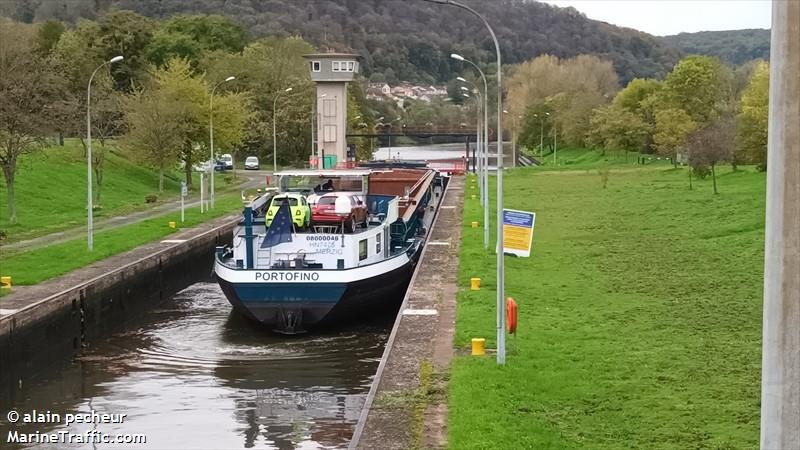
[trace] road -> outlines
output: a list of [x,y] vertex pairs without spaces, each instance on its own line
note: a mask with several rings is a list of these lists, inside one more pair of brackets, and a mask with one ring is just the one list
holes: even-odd
[[[113,229],[144,221],[179,209],[181,204],[179,198],[151,208],[126,215],[97,220],[93,223],[95,232]],[[86,232],[86,225],[48,234],[31,239],[2,245],[2,251],[26,251],[45,246],[64,242],[84,236]],[[237,170],[237,176],[243,180],[238,186],[230,187],[223,191],[217,191],[217,193],[238,190],[252,189],[264,186],[266,176],[271,174],[271,171],[260,170],[256,171],[247,171]],[[185,204],[186,208],[200,206],[199,192],[195,196],[190,193]]]

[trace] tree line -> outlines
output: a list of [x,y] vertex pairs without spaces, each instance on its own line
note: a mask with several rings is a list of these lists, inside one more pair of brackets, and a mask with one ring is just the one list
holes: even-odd
[[545,55],[517,66],[507,85],[509,110],[522,117],[519,133],[521,143],[530,149],[551,148],[557,142],[572,146],[597,148],[603,151],[635,152],[658,155],[671,160],[676,167],[680,162],[688,164],[691,188],[691,175],[712,176],[716,193],[716,167],[723,162],[730,162],[735,170],[738,165],[750,164],[766,171],[766,163],[769,75],[769,64],[763,61],[752,62],[733,69],[714,57],[694,55],[681,59],[663,79],[637,78],[630,81],[620,91],[616,75],[610,63],[593,56],[582,56],[566,59]]
[[[445,82],[455,77],[460,65],[448,57],[450,53],[469,55],[481,64],[494,61],[494,45],[486,33],[475,33],[475,25],[468,14],[423,1],[349,0],[321,0],[307,1],[285,0],[166,0],[152,1],[130,0],[4,0],[0,5],[0,14],[24,22],[40,22],[52,19],[74,24],[81,19],[97,20],[114,9],[135,11],[143,16],[162,19],[181,14],[221,14],[241,25],[252,40],[269,36],[301,36],[321,50],[328,48],[348,49],[363,56],[362,67],[365,76],[394,84],[402,80],[429,84]],[[620,78],[625,82],[635,77],[662,77],[679,58],[679,51],[648,34],[589,19],[573,8],[561,8],[529,0],[467,1],[478,9],[493,26],[502,47],[504,61],[511,64],[520,63],[536,55],[547,53],[563,58],[586,54],[602,55],[611,61]],[[169,30],[159,32],[159,41],[169,44],[174,41]],[[184,41],[174,45],[191,46],[191,42]]]
[[[87,86],[92,73],[91,106],[95,202],[101,203],[104,160],[113,139],[115,149],[159,171],[159,190],[163,190],[163,174],[181,166],[190,186],[193,166],[209,158],[209,126],[213,110],[215,152],[272,157],[273,104],[279,111],[277,125],[279,148],[277,159],[283,165],[307,159],[311,146],[311,113],[315,92],[303,55],[314,52],[314,47],[300,37],[274,37],[248,41],[243,28],[222,16],[177,16],[158,22],[130,11],[113,11],[94,20],[82,20],[70,28],[58,21],[28,24],[1,19],[0,26],[0,140],[0,160],[7,189],[10,222],[15,223],[14,182],[20,157],[45,147],[53,135],[77,137],[86,145]],[[371,119],[361,112],[361,103],[351,95],[350,113]],[[293,90],[275,101],[276,96],[290,86]],[[121,62],[106,64],[117,55],[125,57]]]

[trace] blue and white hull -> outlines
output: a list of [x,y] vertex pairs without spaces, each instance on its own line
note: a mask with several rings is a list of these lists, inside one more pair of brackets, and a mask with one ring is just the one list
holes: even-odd
[[237,311],[277,332],[292,334],[301,333],[326,324],[339,324],[346,321],[396,308],[402,301],[406,288],[415,268],[422,247],[421,243],[416,243],[405,252],[383,261],[365,266],[342,270],[251,270],[233,269],[217,260],[214,265],[218,282],[229,301]]

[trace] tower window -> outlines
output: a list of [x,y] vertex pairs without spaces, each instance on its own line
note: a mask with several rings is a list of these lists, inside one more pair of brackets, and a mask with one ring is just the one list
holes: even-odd
[[311,70],[314,72],[320,72],[321,70],[321,65],[320,61],[312,61],[310,62],[311,66]]

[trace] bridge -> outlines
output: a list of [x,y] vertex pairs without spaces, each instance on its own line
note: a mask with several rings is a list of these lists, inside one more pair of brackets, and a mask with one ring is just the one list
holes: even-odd
[[[402,126],[401,127],[369,131],[370,130],[360,131],[354,131],[347,134],[347,137],[364,137],[369,138],[392,137],[399,137],[404,136],[421,138],[440,137],[461,137],[465,138],[466,142],[474,141],[477,132],[476,129],[463,127],[457,128],[415,128]],[[490,128],[489,134],[491,139],[493,132]]]

